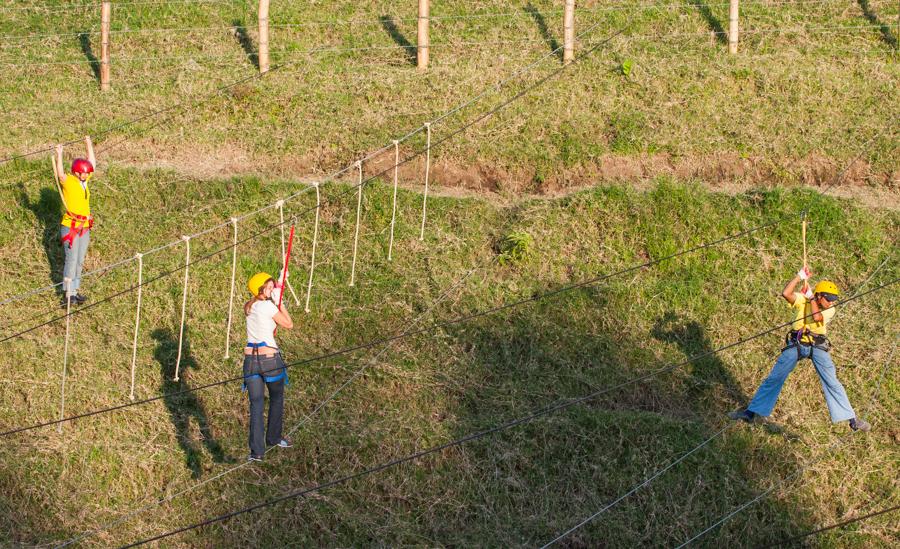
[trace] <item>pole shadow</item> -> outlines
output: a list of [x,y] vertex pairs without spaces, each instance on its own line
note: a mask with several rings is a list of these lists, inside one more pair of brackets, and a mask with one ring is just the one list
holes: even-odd
[[190,434],[190,422],[192,418],[197,422],[201,436],[201,441],[217,463],[231,462],[212,432],[204,405],[196,393],[172,394],[190,389],[190,371],[200,368],[191,354],[190,343],[186,327],[185,333],[179,381],[174,381],[175,365],[178,352],[178,336],[168,329],[158,328],[150,334],[157,343],[154,357],[160,366],[161,382],[160,393],[171,396],[164,397],[164,402],[176,431],[176,436],[185,456],[185,466],[191,470],[193,478],[199,478],[202,473],[201,461],[202,455],[200,445],[193,440]]
[[251,38],[244,23],[240,20],[234,19],[232,23],[234,30],[235,37],[250,61],[256,69],[259,69],[259,58],[258,51],[254,46]]
[[560,48],[560,44],[551,34],[547,25],[544,17],[537,9],[534,5],[529,2],[523,9],[527,13],[534,19],[542,38],[546,41],[551,51],[556,51],[556,55],[561,61],[563,58],[563,53]]
[[90,66],[95,78],[99,81],[100,77],[100,61],[94,54],[90,42],[90,34],[82,31],[78,35],[82,51],[89,62]]
[[391,16],[387,15],[382,15],[379,19],[382,26],[395,43],[402,47],[409,63],[412,65],[417,65],[417,46],[414,45],[402,34]]
[[888,24],[881,21],[876,13],[872,9],[868,0],[857,0],[857,1],[863,12],[864,17],[871,23],[878,26],[883,39],[887,44],[893,48],[898,48],[898,37],[893,34]]
[[[62,282],[62,273],[64,261],[64,256],[59,234],[62,208],[62,203],[57,190],[47,187],[41,188],[38,201],[32,201],[25,190],[24,183],[19,184],[19,203],[21,207],[33,212],[41,228],[41,239],[50,272],[49,276],[51,283],[56,284]],[[62,288],[57,288],[57,293],[62,294]]]
[[703,0],[688,0],[697,10],[704,19],[712,32],[714,33],[718,42],[723,43],[727,43],[727,33],[721,22],[712,12],[708,4]]

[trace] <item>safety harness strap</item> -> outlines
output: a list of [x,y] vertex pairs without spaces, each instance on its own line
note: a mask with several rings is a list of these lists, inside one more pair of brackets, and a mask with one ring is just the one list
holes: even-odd
[[61,240],[64,245],[67,244],[70,249],[74,243],[74,239],[81,236],[87,230],[91,229],[94,224],[94,219],[92,215],[84,216],[72,213],[67,210],[66,214],[72,219],[69,233],[62,237]]
[[[268,383],[274,383],[285,379],[285,385],[289,385],[289,381],[287,373],[286,367],[282,367],[279,374],[272,376],[264,376],[260,374],[251,374],[243,377],[244,381],[242,387],[242,391],[247,391],[246,381],[250,379],[259,378]],[[248,342],[246,346],[253,349],[253,355],[258,362],[259,358],[259,348],[268,346],[268,343],[264,342],[254,343]]]

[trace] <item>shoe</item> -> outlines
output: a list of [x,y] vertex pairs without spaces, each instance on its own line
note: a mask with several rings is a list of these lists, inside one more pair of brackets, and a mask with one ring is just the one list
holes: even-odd
[[287,439],[282,438],[275,446],[282,448],[290,448],[293,446],[291,442]]
[[252,454],[251,453],[248,457],[248,461],[251,462],[262,462],[263,460],[263,456],[256,455]]
[[72,299],[74,304],[81,305],[87,302],[88,298],[80,293],[75,295]]
[[729,413],[728,415],[729,419],[743,421],[748,423],[752,423],[757,415],[753,412],[746,409],[741,409]]
[[849,421],[850,428],[854,431],[860,431],[867,432],[871,430],[871,426],[868,422],[863,419],[854,418]]

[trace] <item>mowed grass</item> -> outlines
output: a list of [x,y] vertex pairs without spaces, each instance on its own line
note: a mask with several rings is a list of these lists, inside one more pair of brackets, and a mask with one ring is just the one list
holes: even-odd
[[[138,515],[84,542],[91,547],[129,542],[338,477],[523,416],[543,406],[592,392],[737,341],[789,320],[789,311],[776,295],[801,262],[799,212],[809,207],[812,270],[835,280],[850,295],[896,279],[897,212],[864,208],[809,191],[761,190],[734,196],[710,193],[693,183],[662,180],[646,192],[608,186],[556,200],[534,200],[501,207],[483,200],[430,196],[425,241],[418,241],[422,194],[401,189],[393,261],[386,261],[391,208],[389,181],[365,186],[356,286],[348,287],[357,193],[343,183],[326,184],[310,314],[290,303],[298,327],[278,334],[288,360],[295,361],[541,294],[779,219],[773,228],[472,321],[438,326],[399,341],[297,366],[290,372],[286,422],[297,445]],[[726,425],[725,413],[743,404],[767,372],[782,343],[782,330],[499,434],[162,542],[166,546],[540,545],[600,508]],[[784,434],[739,425],[572,536],[571,546],[676,545],[765,489],[774,492],[702,539],[703,546],[753,546],[898,503],[897,477],[896,286],[842,306],[831,329],[839,372],[854,406],[875,425],[872,433],[847,436],[847,425],[830,425],[816,375],[807,361],[790,378],[774,415]],[[175,494],[239,463],[246,457],[246,397],[236,382],[70,423],[4,438],[0,529],[8,545],[59,542],[123,516],[146,502]],[[184,247],[146,256],[144,278],[173,273],[144,287],[135,394],[140,399],[237,376],[244,327],[239,312],[232,328],[231,359],[223,359],[231,258],[228,250],[191,265],[182,382],[173,382],[182,290]],[[114,189],[95,204],[99,219],[87,266],[92,269],[302,189],[292,181],[180,179],[171,172],[111,168],[102,177]],[[135,296],[132,291],[72,317],[66,397],[67,415],[128,402]],[[58,321],[3,344],[6,367],[0,389],[4,429],[57,418],[65,325]],[[2,265],[27,257],[28,280],[6,271],[0,279],[3,297],[55,279],[57,205],[50,187],[5,188],[4,200],[17,206],[3,220]],[[238,310],[247,276],[260,269],[277,270],[280,244],[276,209],[240,222],[238,257]],[[822,547],[889,547],[897,544],[896,523],[886,516],[814,539]],[[297,225],[292,281],[303,301],[315,195],[308,192],[284,206]],[[9,325],[57,314],[55,295],[42,294],[5,307],[3,337],[26,326]],[[84,290],[96,302],[135,283],[135,263],[86,279]],[[514,263],[496,261],[500,239],[516,231],[533,236],[530,258]],[[231,243],[230,227],[192,240],[192,259],[214,253]],[[303,417],[364,366],[366,370],[313,417]],[[807,464],[812,466],[797,482],[777,483]]]
[[[272,5],[272,64],[285,66],[261,79],[253,79],[196,104],[220,86],[254,75],[256,48],[255,2],[137,3],[113,7],[113,90],[100,93],[91,60],[99,55],[99,7],[67,7],[59,1],[28,9],[14,1],[2,4],[0,54],[7,76],[0,84],[6,124],[0,139],[0,153],[5,156],[104,131],[146,113],[184,101],[186,107],[115,130],[99,138],[107,160],[174,167],[185,173],[326,174],[416,128],[507,78],[528,63],[547,56],[532,69],[432,128],[438,140],[560,66],[559,57],[546,55],[561,43],[561,3],[542,0],[526,3],[450,1],[433,5],[431,68],[417,73],[408,44],[415,43],[415,3],[376,2],[284,3]],[[879,176],[869,183],[896,180],[897,136],[889,127],[899,111],[896,36],[897,4],[886,0],[859,3],[824,0],[820,2],[744,2],[741,7],[743,34],[739,54],[731,57],[716,32],[727,27],[727,2],[578,3],[577,27],[581,52],[623,31],[551,83],[435,150],[436,160],[467,169],[524,170],[537,190],[562,170],[592,170],[609,157],[652,155],[714,163],[721,153],[757,159],[778,183],[799,181],[797,160],[812,159],[812,169],[833,169],[860,153]],[[406,145],[422,146],[421,133]]]

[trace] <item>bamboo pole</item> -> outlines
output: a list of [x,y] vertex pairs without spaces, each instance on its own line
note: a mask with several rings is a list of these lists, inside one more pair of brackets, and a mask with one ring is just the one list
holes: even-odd
[[260,73],[266,73],[269,69],[269,26],[268,22],[269,6],[269,0],[259,0],[258,15],[259,46],[258,49],[258,63]]
[[423,71],[426,69],[429,61],[429,10],[430,0],[419,0],[418,7],[417,45],[417,66],[418,70]]
[[575,31],[574,27],[575,11],[575,0],[566,0],[564,14],[564,51],[563,60],[566,65],[574,60],[574,45]]
[[101,90],[106,91],[110,89],[110,35],[111,13],[111,2],[108,0],[104,0],[101,5],[101,49],[100,76]]
[[730,0],[729,13],[729,25],[728,36],[729,54],[736,54],[738,47],[739,27],[738,23],[739,17],[739,0]]

